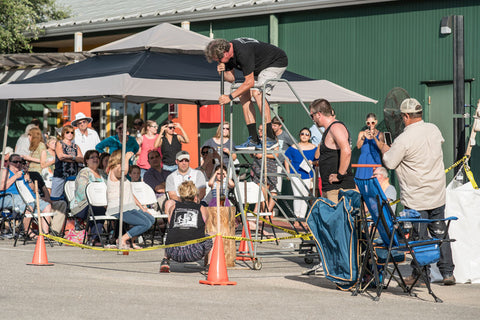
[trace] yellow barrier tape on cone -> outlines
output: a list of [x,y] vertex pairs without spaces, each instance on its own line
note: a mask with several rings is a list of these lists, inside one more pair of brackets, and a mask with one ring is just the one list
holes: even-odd
[[202,242],[213,238],[217,236],[217,235],[208,236],[203,238],[196,239],[167,245],[159,245],[146,248],[138,249],[130,249],[108,248],[94,247],[82,244],[76,243],[66,239],[59,237],[54,236],[47,234],[41,234],[45,237],[55,241],[61,243],[71,246],[98,251],[126,252],[135,252],[148,251],[166,248],[172,247],[176,247],[188,245]]

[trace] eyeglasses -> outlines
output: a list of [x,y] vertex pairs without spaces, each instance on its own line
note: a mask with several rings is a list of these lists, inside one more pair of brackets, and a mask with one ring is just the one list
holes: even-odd
[[168,127],[168,129],[173,130],[176,128],[173,126],[172,127]]
[[373,125],[377,123],[377,121],[371,121],[373,122],[366,121],[366,125]]
[[222,129],[224,130],[230,130],[230,128],[226,127],[224,128]]
[[24,164],[24,161],[20,160],[16,160],[14,161],[10,161],[10,163],[16,164],[20,164],[18,163],[23,164]]
[[188,162],[191,160],[187,159],[181,159],[183,160],[178,160],[178,162],[181,162],[179,163],[184,162]]
[[301,132],[300,135],[309,136],[310,136],[310,133],[306,132]]
[[65,134],[72,134],[75,132],[71,131],[66,131]]
[[319,112],[313,112],[315,113],[310,113],[310,116],[312,120],[314,119],[314,115]]

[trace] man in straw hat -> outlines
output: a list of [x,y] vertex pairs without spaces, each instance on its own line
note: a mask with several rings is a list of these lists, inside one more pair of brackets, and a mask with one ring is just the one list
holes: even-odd
[[71,125],[78,128],[75,131],[75,136],[74,143],[78,145],[83,155],[89,150],[95,150],[95,147],[100,141],[98,134],[94,129],[88,128],[88,125],[94,120],[90,117],[87,117],[84,113],[80,112],[75,115],[75,120],[72,121]]
[[[416,99],[408,98],[402,102],[400,108],[402,119],[405,125],[405,129],[395,140],[390,148],[386,143],[382,148],[384,165],[390,169],[395,169],[398,177],[401,191],[401,202],[404,207],[417,210],[423,219],[443,219],[444,215],[446,196],[446,185],[443,158],[442,145],[444,139],[438,127],[430,123],[425,123],[422,119],[422,106]],[[443,277],[443,285],[455,285],[455,279],[453,275],[454,267],[450,243],[445,241],[440,248],[440,259],[437,265]],[[446,233],[446,225],[442,220],[428,225],[428,230],[433,237],[449,239]],[[415,230],[418,234],[419,239],[428,239],[427,226],[423,223],[419,230]],[[411,285],[416,277],[412,275],[404,279],[407,285]]]

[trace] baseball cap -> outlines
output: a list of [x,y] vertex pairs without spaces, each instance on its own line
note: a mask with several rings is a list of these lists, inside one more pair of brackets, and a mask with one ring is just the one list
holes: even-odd
[[412,98],[407,98],[401,103],[400,110],[401,113],[414,113],[422,111],[422,107],[421,105],[416,99]]
[[190,157],[188,152],[183,150],[179,152],[176,155],[176,160],[180,161],[184,159],[186,159],[190,160]]

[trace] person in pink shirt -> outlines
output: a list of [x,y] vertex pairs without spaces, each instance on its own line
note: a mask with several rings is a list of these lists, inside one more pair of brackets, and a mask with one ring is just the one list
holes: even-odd
[[154,144],[158,136],[157,129],[158,131],[158,126],[156,122],[152,120],[147,120],[145,127],[142,128],[141,135],[138,140],[140,146],[139,155],[138,159],[137,164],[141,169],[141,173],[142,179],[145,172],[150,169],[150,165],[148,162],[148,153],[153,150],[158,150],[159,154],[161,152],[160,147],[154,148]]

